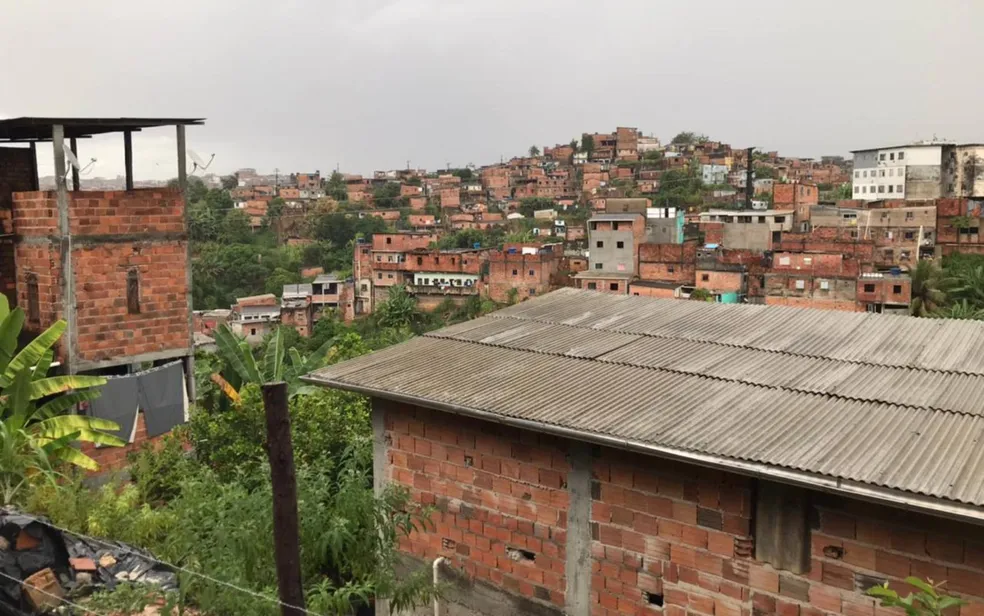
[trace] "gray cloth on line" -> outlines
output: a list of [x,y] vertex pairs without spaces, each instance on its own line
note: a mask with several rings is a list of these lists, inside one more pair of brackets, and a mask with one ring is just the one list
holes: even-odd
[[89,412],[91,416],[112,421],[120,425],[119,430],[110,432],[125,441],[129,442],[131,437],[136,419],[138,404],[138,380],[134,375],[116,378],[109,378],[101,388],[101,396],[89,402]]
[[143,410],[148,437],[154,437],[168,432],[185,421],[184,392],[184,373],[180,361],[138,375],[139,406]]

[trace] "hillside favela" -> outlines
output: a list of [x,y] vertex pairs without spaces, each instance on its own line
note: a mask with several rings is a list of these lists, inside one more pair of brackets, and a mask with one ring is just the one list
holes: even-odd
[[[623,0],[610,5],[433,0],[297,3],[295,11],[184,3],[182,22],[142,6],[97,0],[79,8],[42,3],[4,8],[0,50],[22,59],[0,72],[11,85],[65,64],[67,39],[112,22],[119,30],[91,43],[84,61],[41,90],[16,86],[0,96],[0,616],[274,616],[984,616],[984,135],[966,67],[923,64],[929,53],[970,58],[984,5],[859,2],[835,10],[865,22],[893,7],[896,30],[867,42],[862,27],[794,5],[755,2],[750,14],[718,1],[705,8]],[[865,57],[932,71],[935,82],[890,95],[847,67]],[[64,9],[54,27],[61,43],[39,44],[29,27]],[[859,47],[822,45],[840,27]],[[909,69],[884,66],[888,82]]]

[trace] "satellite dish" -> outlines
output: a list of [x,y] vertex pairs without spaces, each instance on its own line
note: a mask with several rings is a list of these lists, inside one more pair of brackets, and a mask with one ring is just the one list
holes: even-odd
[[80,175],[85,173],[90,170],[97,160],[96,158],[92,158],[88,164],[82,167],[79,161],[73,152],[69,148],[65,148],[64,152],[68,168],[63,179],[67,179],[73,168],[78,170]]
[[187,153],[193,162],[193,168],[190,173],[193,174],[199,169],[206,170],[211,164],[215,156],[214,152],[211,156],[207,164],[203,160],[195,151],[188,149]]

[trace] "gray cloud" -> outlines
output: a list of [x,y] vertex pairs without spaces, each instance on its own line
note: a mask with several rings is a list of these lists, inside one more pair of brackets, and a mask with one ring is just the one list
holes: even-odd
[[[6,115],[141,116],[205,116],[207,126],[189,129],[189,144],[202,155],[216,154],[215,170],[226,173],[242,166],[290,171],[334,168],[363,173],[379,168],[491,162],[537,145],[565,142],[582,132],[634,126],[667,139],[680,130],[697,130],[739,146],[754,145],[791,155],[814,156],[868,146],[937,136],[964,141],[984,141],[976,104],[984,93],[977,66],[974,25],[984,20],[984,3],[968,0],[929,3],[918,0],[829,1],[821,4],[778,0],[677,2],[650,0],[595,2],[568,0],[366,0],[319,1],[177,0],[168,3],[97,0],[82,3],[6,1],[0,26],[1,113]],[[136,178],[164,178],[174,176],[173,129],[148,131],[134,138]],[[120,137],[81,143],[81,156],[100,159],[93,174],[112,177],[123,169]],[[50,167],[50,148],[39,155],[42,174]]]

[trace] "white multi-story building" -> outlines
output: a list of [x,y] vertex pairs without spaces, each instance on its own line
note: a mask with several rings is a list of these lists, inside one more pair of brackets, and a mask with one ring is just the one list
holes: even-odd
[[974,144],[960,145],[932,142],[882,148],[854,151],[853,182],[852,192],[854,199],[869,201],[891,199],[928,200],[946,197],[984,197],[984,164],[979,164],[982,147]]

